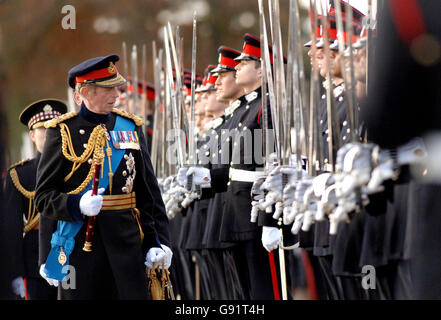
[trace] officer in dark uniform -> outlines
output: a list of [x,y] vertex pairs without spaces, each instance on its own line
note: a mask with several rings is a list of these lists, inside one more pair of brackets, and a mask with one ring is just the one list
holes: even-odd
[[[189,223],[188,237],[186,243],[186,247],[191,253],[193,261],[197,264],[200,276],[201,294],[202,298],[207,300],[216,299],[215,295],[216,288],[211,276],[211,270],[204,251],[203,238],[207,217],[207,209],[211,198],[205,198],[203,199],[196,199],[191,205],[192,214]],[[209,122],[207,119],[207,112],[208,96],[214,94],[215,89],[214,84],[217,78],[210,72],[216,67],[210,64],[205,70],[206,80],[206,84],[198,89],[201,95],[201,100],[196,111],[205,110],[201,114],[201,118],[198,124],[198,134],[195,140],[196,153],[197,159],[201,159],[200,154],[206,150],[210,137],[209,133],[210,131]],[[208,167],[208,161],[201,161],[200,165],[204,167]]]
[[5,220],[2,226],[8,245],[5,260],[12,265],[11,272],[12,282],[14,291],[21,294],[23,298],[34,300],[47,300],[56,299],[56,289],[52,287],[40,276],[38,260],[39,252],[39,233],[40,215],[35,206],[34,202],[37,168],[43,148],[46,132],[44,125],[45,121],[58,117],[67,112],[67,107],[65,103],[56,99],[43,99],[32,103],[24,109],[19,118],[21,123],[28,127],[30,137],[36,146],[37,152],[36,157],[18,162],[9,168],[5,190],[6,204]]
[[[249,299],[274,299],[268,255],[261,242],[262,227],[250,222],[251,204],[251,188],[254,180],[263,174],[263,164],[258,164],[255,157],[253,145],[255,129],[261,129],[261,118],[262,106],[261,87],[260,40],[249,34],[244,35],[244,45],[241,55],[234,59],[240,63],[236,66],[236,83],[244,89],[246,103],[245,110],[241,116],[237,125],[234,129],[232,157],[230,164],[228,188],[226,194],[226,204],[224,208],[220,233],[220,240],[234,243],[234,253],[237,260],[238,272],[244,287],[249,289]],[[248,137],[244,140],[241,136]]]
[[[233,68],[239,63],[233,59],[240,55],[240,52],[222,45],[218,50],[219,54],[218,66],[210,72],[218,74],[215,85],[216,89],[215,93],[218,100],[227,102],[228,106],[223,112],[221,116],[212,121],[213,125],[210,131],[210,141],[212,141],[206,153],[209,158],[210,170],[229,170],[229,163],[222,163],[222,157],[224,153],[231,154],[228,142],[225,140],[229,137],[222,137],[222,130],[228,130],[228,125],[232,126],[232,120],[235,110],[233,110],[234,106],[241,107],[241,102],[237,99],[243,96],[243,90],[235,83],[235,76],[236,70]],[[237,268],[230,248],[233,244],[226,242],[220,242],[219,237],[220,230],[219,226],[221,222],[223,208],[225,204],[225,192],[216,192],[210,202],[207,213],[207,221],[203,239],[203,244],[206,249],[208,258],[216,274],[214,278],[220,291],[218,295],[220,299],[243,299],[243,291],[237,273]]]
[[[74,283],[66,284],[64,280],[59,287],[59,299],[104,299],[108,298],[129,299],[148,299],[147,279],[144,264],[149,268],[157,263],[168,268],[172,257],[161,249],[160,239],[168,239],[167,230],[157,226],[167,223],[165,212],[157,181],[154,175],[141,127],[143,120],[113,107],[118,96],[116,87],[125,83],[125,79],[119,74],[115,64],[119,59],[117,54],[89,59],[69,70],[68,83],[75,91],[74,96],[76,103],[82,107],[79,112],[72,112],[46,123],[47,138],[38,169],[35,201],[37,209],[44,216],[58,221],[56,231],[52,236],[50,253],[40,272],[48,279],[62,280],[69,275]],[[98,195],[92,195],[92,179],[97,166],[101,165],[102,175],[99,180]],[[89,217],[94,217],[93,236],[89,243],[85,243]],[[67,275],[66,266],[70,267]]]
[[[351,224],[340,223],[337,235],[329,236],[329,220],[316,221],[314,229],[314,254],[318,259],[323,277],[318,277],[326,280],[327,294],[329,299],[357,299],[364,298],[364,292],[360,289],[361,279],[353,279],[359,274],[358,265],[363,231],[361,217],[357,214]],[[330,56],[327,57],[324,49],[323,28],[319,28],[317,35],[316,53],[308,52],[312,59],[316,59],[320,69],[320,75],[325,78],[329,67],[332,78],[333,97],[336,109],[337,121],[340,131],[339,144],[343,145],[350,142],[350,131],[347,119],[348,109],[345,85],[341,71],[344,58],[337,51],[338,47],[336,17],[334,2],[332,0],[328,17],[328,38],[330,42]],[[323,147],[322,152],[325,171],[331,171],[328,145],[329,138],[328,133],[328,124],[327,99],[325,92],[318,103],[318,108],[320,116],[319,127]],[[361,31],[362,13],[351,6],[353,17],[353,29],[354,39]],[[346,12],[342,11],[344,35],[346,39]],[[309,41],[305,46],[311,46]],[[322,85],[326,88],[327,82]]]
[[[377,59],[366,105],[362,109],[362,117],[365,121],[368,133],[368,139],[384,149],[395,150],[415,137],[425,137],[428,133],[439,132],[441,128],[439,103],[441,99],[439,84],[441,80],[441,61],[438,49],[441,37],[441,25],[438,17],[441,7],[438,1],[416,0],[407,2],[389,1],[384,6],[384,12],[378,25],[379,32],[376,53],[382,59]],[[441,221],[439,214],[440,208],[440,185],[434,169],[428,168],[424,176],[418,169],[412,172],[410,184],[409,216],[407,233],[411,234],[410,251],[404,254],[410,256],[410,263],[413,299],[441,299],[441,289],[439,283],[441,276],[440,231]],[[417,180],[425,177],[434,177],[432,181]],[[424,106],[424,112],[419,112],[416,106]],[[432,153],[428,150],[429,158]]]

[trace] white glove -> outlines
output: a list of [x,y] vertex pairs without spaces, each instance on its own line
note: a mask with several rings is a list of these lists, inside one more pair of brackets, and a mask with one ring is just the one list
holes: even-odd
[[211,179],[210,170],[206,168],[200,167],[190,167],[186,173],[187,177],[191,175],[193,175],[193,185],[200,185],[201,188],[210,188],[211,186]]
[[166,261],[167,255],[164,250],[158,247],[153,247],[151,248],[150,248],[146,255],[145,265],[150,269],[157,266],[162,266],[162,262],[164,262],[164,266],[166,265]]
[[53,286],[58,287],[59,283],[59,281],[55,279],[49,278],[47,276],[44,270],[45,268],[45,264],[42,264],[40,267],[39,274],[40,272],[41,277],[45,279],[49,284],[49,285]]
[[304,195],[304,205],[306,209],[305,212],[303,220],[302,229],[303,231],[307,232],[315,221],[315,216],[317,209],[317,204],[319,200],[315,195],[314,192],[312,184],[306,191]]
[[177,174],[176,179],[179,184],[180,185],[184,187],[187,185],[187,172],[189,168],[187,167],[183,167],[179,169]]
[[295,191],[294,198],[294,200],[292,204],[292,210],[291,215],[287,218],[288,222],[292,222],[299,213],[303,214],[306,209],[306,208],[304,204],[304,196],[306,191],[312,184],[312,179],[305,179],[298,182],[297,187]]
[[316,221],[323,221],[323,218],[324,220],[326,214],[331,214],[333,210],[334,210],[338,203],[338,199],[336,196],[336,185],[334,184],[328,187],[327,187],[321,198],[317,205],[317,210],[315,218]]
[[[164,268],[167,269],[171,266],[172,258],[173,254],[172,250],[168,247],[164,245],[161,244],[161,247],[164,251],[166,255],[165,261],[164,264]],[[162,268],[162,264],[160,267]]]
[[268,191],[265,197],[265,201],[262,204],[262,208],[268,213],[272,213],[272,205],[278,201],[282,201],[282,195],[283,190],[282,181],[282,176],[280,172],[280,166],[277,166],[270,172],[266,178],[265,182],[263,184],[263,188]]
[[79,204],[80,209],[82,214],[88,216],[94,216],[98,215],[101,209],[103,201],[103,197],[100,195],[105,192],[105,188],[100,188],[98,189],[98,193],[96,196],[92,196],[92,190],[87,191],[81,198]]
[[163,192],[167,192],[171,187],[173,181],[175,177],[175,176],[171,175],[173,176],[170,176],[164,179],[162,183]]
[[25,298],[25,289],[24,280],[22,276],[18,277],[13,280],[11,285],[13,293],[16,295],[18,295],[22,298]]
[[252,207],[250,219],[250,222],[254,223],[257,221],[258,215],[259,210],[261,210],[260,205],[260,200],[264,200],[264,194],[263,185],[265,181],[265,177],[261,177],[257,179],[256,179],[252,186],[251,193],[252,202],[251,203]]
[[269,252],[270,252],[275,249],[277,249],[281,240],[281,235],[279,229],[275,227],[271,227],[263,226],[262,231],[262,238],[261,236],[262,243],[265,249]]
[[291,233],[295,235],[299,232],[303,222],[304,218],[304,213],[298,213],[295,217],[292,228],[291,229]]

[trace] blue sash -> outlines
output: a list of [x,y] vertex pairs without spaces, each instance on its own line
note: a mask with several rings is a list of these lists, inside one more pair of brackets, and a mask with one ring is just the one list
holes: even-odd
[[[47,277],[61,281],[64,279],[68,272],[69,258],[75,247],[75,237],[83,225],[83,222],[76,222],[58,221],[57,226],[57,230],[53,233],[51,241],[51,250],[46,261],[45,270]],[[121,116],[117,116],[113,131],[132,131],[136,128],[134,122]],[[112,150],[111,164],[113,171],[117,169],[125,153],[125,150],[117,149],[114,146],[112,140],[109,143]],[[109,163],[105,159],[103,167],[103,175],[99,181],[99,188],[103,188],[107,189],[109,182],[108,171],[109,173]],[[92,188],[93,180],[89,184],[80,194],[83,194]]]

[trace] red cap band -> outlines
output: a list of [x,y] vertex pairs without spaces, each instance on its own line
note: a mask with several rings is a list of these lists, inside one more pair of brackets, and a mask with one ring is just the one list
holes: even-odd
[[100,79],[109,78],[114,75],[117,74],[118,71],[116,67],[112,62],[111,65],[108,67],[90,72],[86,74],[79,76],[75,77],[76,83],[80,83],[89,81],[90,80],[96,80]]

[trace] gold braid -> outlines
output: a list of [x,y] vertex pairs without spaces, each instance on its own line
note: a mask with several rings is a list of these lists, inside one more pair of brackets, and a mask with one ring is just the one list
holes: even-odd
[[26,189],[21,185],[16,169],[12,168],[10,171],[11,180],[18,191],[25,197],[29,199],[28,212],[26,219],[26,223],[24,227],[24,232],[26,233],[33,229],[38,222],[39,224],[40,215],[38,212],[36,216],[36,208],[33,201],[35,197],[35,191],[30,191]]
[[[70,194],[76,194],[84,190],[90,182],[95,172],[95,165],[102,165],[104,162],[105,153],[104,152],[104,147],[107,143],[108,148],[109,148],[106,136],[107,130],[104,125],[99,125],[94,128],[89,138],[86,148],[79,158],[75,153],[69,129],[67,125],[63,123],[59,123],[62,140],[62,152],[65,158],[73,163],[72,170],[64,179],[64,181],[69,180],[77,169],[93,155],[92,163],[88,174],[86,178],[79,187],[67,193]],[[109,158],[109,151],[108,154],[108,159]]]

